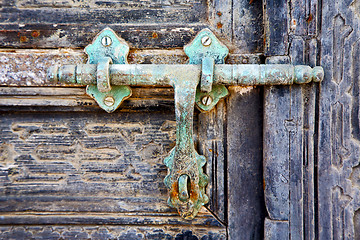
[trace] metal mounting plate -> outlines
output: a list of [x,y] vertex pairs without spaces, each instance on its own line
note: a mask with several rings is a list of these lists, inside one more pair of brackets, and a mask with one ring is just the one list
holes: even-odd
[[[129,51],[129,47],[127,43],[122,38],[118,37],[114,31],[109,28],[106,28],[98,34],[95,38],[92,43],[85,48],[85,52],[88,56],[87,64],[101,64],[104,62],[98,62],[107,58],[111,58],[113,64],[127,64],[127,58]],[[130,86],[110,86],[109,81],[104,81],[100,83],[98,81],[98,86],[94,85],[88,85],[86,89],[86,93],[93,98],[94,98],[101,108],[110,113],[116,110],[121,104],[124,100],[130,97],[132,92]],[[109,74],[104,72],[104,76]],[[99,74],[99,68],[98,70],[98,76]]]
[[[204,29],[200,31],[192,41],[184,47],[184,51],[189,58],[189,64],[202,64],[203,58],[210,58],[214,59],[215,64],[225,64],[225,59],[229,53],[229,49],[222,43],[218,39],[209,29]],[[202,111],[207,111],[212,109],[218,102],[221,98],[226,97],[229,93],[226,87],[222,85],[214,85],[209,93],[202,92],[198,86],[196,95],[197,97],[196,102],[196,106]],[[209,98],[210,96],[210,101],[200,101],[204,97]],[[199,99],[197,98],[202,97]]]

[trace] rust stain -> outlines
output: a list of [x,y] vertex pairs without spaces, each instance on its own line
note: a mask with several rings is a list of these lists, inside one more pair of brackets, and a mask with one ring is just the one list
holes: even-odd
[[219,10],[216,14],[219,16],[222,16],[222,14]]
[[255,1],[254,0],[250,0],[249,3],[250,4],[251,4]]
[[265,190],[266,184],[265,179],[263,179],[263,190]]
[[21,36],[20,38],[20,42],[27,42],[28,40],[29,39],[25,36]]
[[210,152],[212,152],[212,149],[209,149]]
[[306,21],[308,24],[313,20],[313,15],[310,13]]
[[31,36],[35,38],[36,38],[40,36],[40,32],[38,31],[32,31]]
[[217,28],[219,29],[223,27],[223,24],[220,22],[217,23]]
[[158,34],[155,32],[152,33],[152,38],[154,39],[158,38]]
[[199,192],[196,184],[192,181],[190,183],[191,186],[189,187],[191,188],[190,191],[190,198],[192,202],[196,202],[198,200],[199,196]]
[[174,182],[172,185],[172,187],[170,193],[171,199],[173,199],[177,198],[179,194],[178,191],[178,183],[179,182],[175,181]]
[[266,34],[264,34],[263,43],[264,46],[266,46]]

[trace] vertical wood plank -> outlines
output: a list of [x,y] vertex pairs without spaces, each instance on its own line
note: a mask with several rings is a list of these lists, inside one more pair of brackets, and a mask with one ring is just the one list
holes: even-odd
[[298,240],[303,239],[303,120],[303,110],[302,87],[294,85],[295,86],[291,86],[291,106],[290,119],[287,120],[286,127],[289,133],[289,172],[290,177],[289,186],[290,190],[289,194],[290,206],[289,217],[290,239]]
[[312,85],[302,86],[303,98],[303,107],[304,111],[303,120],[303,176],[303,223],[304,239],[315,239],[315,224],[314,224],[316,220],[315,215],[315,183],[314,179],[315,167],[315,124],[316,92],[316,88],[315,84],[310,84]]
[[258,24],[262,22],[263,16],[262,1],[241,1],[237,0],[233,2],[233,44],[238,47],[238,52],[246,52],[251,53],[258,52],[262,52],[263,48],[263,24]]
[[282,221],[272,220],[268,218],[266,218],[265,221],[265,234],[264,239],[267,240],[288,240],[289,238],[289,222],[287,221]]
[[288,0],[263,0],[264,10],[264,21],[265,43],[265,47],[264,51],[266,56],[283,55],[287,55],[288,45]]
[[264,141],[263,145],[264,163],[264,181],[265,201],[268,214],[270,219],[275,220],[289,220],[289,185],[290,177],[289,168],[289,158],[290,154],[289,141],[289,133],[287,128],[290,120],[290,87],[283,87],[273,86],[265,88],[264,107]]
[[[304,149],[303,142],[303,116],[308,113],[304,113],[303,96],[303,86],[297,85],[294,85],[289,88],[291,88],[290,118],[288,123],[290,158],[290,183],[289,181],[290,189],[289,195],[290,199],[289,226],[290,228],[290,239],[299,240],[304,238],[303,231],[304,231],[303,220],[304,215],[303,212],[303,194],[304,196],[303,185],[304,178],[303,173],[304,159],[303,153]],[[293,36],[292,43],[290,49],[290,59],[292,64],[304,64],[305,56],[305,43],[302,37]]]
[[228,223],[229,239],[233,240],[244,239],[263,239],[263,225],[265,210],[263,201],[262,172],[262,114],[260,90],[259,88],[254,89],[250,88],[234,87],[229,87],[230,95],[227,101],[227,143],[228,201]]
[[207,188],[207,193],[210,199],[208,206],[211,211],[223,222],[226,222],[226,188],[225,149],[224,145],[226,141],[224,132],[226,128],[225,116],[226,112],[225,104],[224,100],[220,100],[216,107],[212,111],[199,114],[199,123],[198,127],[199,141],[199,153],[207,158],[206,172],[209,177],[210,182]]
[[262,22],[263,16],[262,5],[262,1],[215,0],[213,1],[209,1],[209,20],[215,32],[220,38],[229,47],[231,52],[242,53],[251,53],[262,52],[263,48],[263,26]]
[[317,206],[318,218],[318,239],[359,239],[360,227],[356,223],[360,213],[360,183],[359,160],[360,152],[359,133],[359,56],[358,52],[360,35],[360,20],[359,10],[360,0],[344,1],[329,0],[321,4],[320,26],[321,30],[319,36],[321,42],[320,63],[324,68],[325,78],[320,84],[318,159],[318,202]]

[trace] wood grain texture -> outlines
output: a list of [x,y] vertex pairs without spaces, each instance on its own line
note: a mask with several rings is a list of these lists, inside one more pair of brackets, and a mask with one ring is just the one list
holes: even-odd
[[288,54],[288,21],[289,23],[288,15],[289,11],[288,6],[288,0],[263,0],[264,8],[264,35],[265,33],[264,42],[264,52],[265,56],[272,56],[276,55],[281,56]]
[[[317,130],[316,107],[318,103],[317,92],[317,84],[308,84],[303,86],[277,87],[266,88],[265,93],[264,142],[264,161],[265,195],[266,203],[269,214],[269,231],[275,230],[271,226],[280,220],[287,223],[288,229],[283,231],[282,239],[317,239],[318,230],[314,224],[317,220],[318,216],[316,203],[317,199],[317,187],[316,183],[317,175],[316,163],[317,159]],[[317,1],[294,0],[289,2],[289,6],[285,5],[275,11],[289,12],[286,14],[280,14],[271,20],[279,23],[287,22],[282,32],[271,36],[269,40],[269,51],[265,54],[273,56],[267,58],[267,63],[281,63],[306,64],[315,67],[318,63],[317,40],[312,37],[317,28]],[[275,25],[268,30],[271,35],[275,27],[280,25]],[[280,45],[276,43],[277,40],[282,41]],[[278,6],[279,2],[272,2]],[[284,224],[280,226],[287,228]],[[274,233],[269,232],[264,235]]]
[[199,116],[199,152],[206,157],[207,161],[206,170],[210,180],[213,184],[207,188],[207,194],[211,197],[208,206],[219,218],[223,222],[227,222],[226,215],[227,206],[226,199],[227,194],[226,189],[227,177],[226,161],[226,145],[225,147],[226,137],[225,129],[227,124],[225,120],[226,114],[226,106],[224,100],[220,100],[215,109],[214,109],[209,112],[201,113]]
[[[241,237],[261,240],[264,216],[261,183],[261,128],[252,133],[237,126],[239,122],[246,128],[254,122],[261,122],[261,93],[259,89],[251,90],[243,97],[241,88],[233,89],[231,100],[221,102],[214,112],[200,114],[195,123],[200,132],[195,137],[199,150],[210,159],[206,169],[212,180],[208,188],[212,200],[194,221],[188,222],[181,219],[166,204],[167,193],[161,181],[166,170],[162,164],[162,160],[174,143],[173,89],[156,89],[134,88],[132,97],[114,114],[104,114],[91,99],[84,95],[84,89],[51,84],[45,78],[48,67],[54,65],[82,63],[86,61],[82,48],[89,44],[99,31],[106,27],[110,27],[129,43],[132,50],[129,56],[129,64],[152,63],[186,63],[187,59],[180,49],[194,37],[202,28],[209,27],[232,51],[226,63],[260,63],[263,49],[262,1],[148,0],[135,1],[121,0],[92,1],[12,0],[0,0],[0,44],[3,48],[0,53],[0,123],[2,131],[0,149],[1,215],[4,221],[0,224],[0,239],[27,239],[31,238],[46,239],[197,239],[206,240],[225,239],[227,235],[225,224],[229,224],[232,232],[231,239]],[[243,139],[244,147],[238,150],[238,139]],[[241,113],[249,110],[251,118]]]
[[267,218],[265,220],[265,234],[264,239],[267,240],[288,240],[289,238],[289,222],[287,221],[272,220]]
[[252,3],[225,1],[188,0],[116,1],[60,1],[44,0],[38,1],[18,0],[16,1],[3,1],[0,6],[0,44],[5,47],[26,48],[54,48],[63,47],[80,48],[84,47],[105,27],[110,27],[129,43],[132,48],[144,49],[157,48],[162,49],[181,48],[186,44],[202,29],[207,27],[215,31],[218,36],[235,53],[248,53],[261,52],[263,39],[262,32],[262,1],[256,1]]
[[[8,226],[29,224],[37,225],[40,232],[48,225],[71,225],[70,229],[76,229],[77,234],[87,236],[95,232],[87,230],[83,225],[97,229],[99,224],[112,228],[113,236],[126,236],[128,230],[139,232],[139,239],[155,234],[153,239],[163,239],[175,236],[183,231],[193,231],[189,236],[207,239],[225,239],[226,228],[204,208],[194,221],[187,221],[179,217],[175,210],[167,207],[167,191],[163,182],[167,170],[162,161],[174,145],[175,137],[175,124],[173,112],[167,111],[155,114],[149,114],[145,112],[133,113],[115,113],[110,115],[102,113],[62,112],[36,112],[10,112],[1,112],[0,127],[2,134],[0,140],[0,186],[1,238],[20,236],[31,236],[37,232],[29,229],[29,225],[19,232],[14,228]],[[56,239],[61,239],[67,231],[63,230]],[[56,229],[45,234],[49,236],[57,233]],[[154,232],[160,232],[157,236]]]
[[321,42],[320,63],[325,69],[325,78],[321,85],[319,109],[319,122],[318,171],[318,205],[319,219],[318,226],[320,239],[357,239],[360,235],[360,228],[358,223],[360,206],[359,163],[360,156],[359,131],[359,77],[358,46],[360,37],[359,26],[359,0],[345,2],[331,1],[322,5],[321,26],[320,38]]
[[155,240],[167,240],[174,239],[179,240],[184,239],[199,240],[225,240],[227,236],[223,233],[219,233],[196,227],[191,227],[191,228],[164,226],[166,227],[144,226],[111,226],[107,225],[97,226],[86,225],[84,226],[62,225],[55,225],[51,226],[41,225],[19,225],[15,226],[0,226],[0,239],[34,239],[71,240],[75,239],[84,240],[90,239],[101,240],[105,239],[134,240],[140,240],[144,239]]
[[[97,111],[101,112],[103,111],[94,100],[86,94],[85,87],[78,88],[45,87],[0,87],[0,110],[5,111],[12,111],[10,110],[23,111]],[[130,112],[148,111],[153,112],[164,111],[174,111],[174,93],[173,88],[145,88],[137,87],[132,89],[132,96],[123,103],[117,111]]]
[[262,103],[261,92],[259,88],[252,88],[230,87],[230,96],[227,100],[227,127],[226,131],[227,137],[227,185],[228,219],[229,239],[263,239],[264,228],[265,208],[263,200],[262,161]]

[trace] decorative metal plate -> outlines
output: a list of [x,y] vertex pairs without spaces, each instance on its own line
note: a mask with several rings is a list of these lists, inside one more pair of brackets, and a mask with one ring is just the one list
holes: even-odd
[[[105,79],[102,81],[97,83],[97,85],[88,85],[86,89],[86,93],[93,98],[94,98],[101,108],[110,113],[116,110],[120,106],[123,101],[131,96],[132,92],[130,86],[110,86],[110,82],[108,79],[109,71],[100,67],[103,65],[107,65],[102,62],[98,62],[110,57],[113,64],[127,64],[127,58],[129,51],[129,46],[122,38],[118,37],[114,31],[109,28],[106,28],[96,36],[92,43],[85,48],[85,52],[88,56],[87,64],[98,64],[98,80]],[[100,73],[103,76],[99,76]]]

